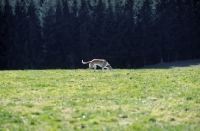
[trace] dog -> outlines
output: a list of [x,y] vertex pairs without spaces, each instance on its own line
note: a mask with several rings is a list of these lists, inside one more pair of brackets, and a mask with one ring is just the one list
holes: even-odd
[[106,70],[110,69],[108,70],[112,70],[112,68],[110,64],[104,59],[93,59],[93,60],[86,62],[85,63],[82,59],[82,63],[84,64],[88,64],[89,62],[89,68],[87,69],[92,69],[93,67],[95,72],[97,67],[97,66],[101,67],[103,72],[105,67],[106,68],[108,69]]

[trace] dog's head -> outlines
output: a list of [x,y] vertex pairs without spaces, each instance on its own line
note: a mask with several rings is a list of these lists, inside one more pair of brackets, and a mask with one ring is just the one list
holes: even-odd
[[112,70],[112,68],[110,64],[109,63],[106,67],[110,70]]

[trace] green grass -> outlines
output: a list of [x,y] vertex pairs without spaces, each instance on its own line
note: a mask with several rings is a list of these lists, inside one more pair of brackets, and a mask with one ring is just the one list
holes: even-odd
[[123,130],[134,131],[132,130],[151,131],[200,131],[200,68],[196,67],[188,68],[156,69],[124,70],[115,69],[117,70],[103,72],[99,70],[96,72],[85,70],[40,70],[6,71],[0,71],[0,130],[5,131],[14,131],[18,130],[25,131],[54,131],[61,130],[66,131],[81,130],[100,131],[104,130],[108,131]]

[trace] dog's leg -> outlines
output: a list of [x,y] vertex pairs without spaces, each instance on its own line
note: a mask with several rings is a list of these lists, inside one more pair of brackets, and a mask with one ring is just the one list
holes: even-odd
[[106,68],[108,71],[108,67],[104,66],[103,65],[102,70],[104,72]]
[[94,69],[94,73],[96,70],[96,65],[94,65],[93,67]]
[[92,66],[90,62],[89,64],[89,68],[87,69],[92,69]]

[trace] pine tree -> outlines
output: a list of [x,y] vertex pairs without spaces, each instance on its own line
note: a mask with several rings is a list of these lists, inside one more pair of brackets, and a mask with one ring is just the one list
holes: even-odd
[[2,61],[4,65],[4,68],[10,68],[13,63],[12,61],[14,56],[16,55],[13,48],[14,48],[13,42],[15,41],[13,40],[14,34],[14,17],[13,13],[12,9],[13,10],[12,6],[11,6],[9,1],[5,1],[5,3],[4,7],[2,11],[3,11],[2,18],[4,20],[0,20],[2,21],[1,30],[1,43],[2,41],[1,45],[4,51],[3,50],[3,55],[5,55],[1,58],[3,59]]
[[26,48],[26,52],[28,56],[27,62],[28,61],[29,61],[27,66],[29,67],[27,68],[38,68],[43,59],[43,46],[41,32],[41,24],[39,19],[37,6],[33,0],[31,0],[29,5],[28,8],[28,27],[28,42],[25,47]]
[[177,15],[178,17],[177,7],[174,0],[170,0],[170,1],[161,2],[157,7],[157,11],[158,17],[156,20],[156,25],[155,27],[156,31],[155,36],[157,36],[156,39],[156,44],[157,48],[156,52],[158,52],[158,56],[160,56],[160,62],[176,60],[178,60],[180,55],[179,54],[178,47],[179,49],[179,38],[180,30]]
[[122,41],[123,41],[125,47],[127,47],[123,50],[125,50],[124,54],[125,58],[124,59],[124,64],[125,62],[128,68],[132,67],[133,63],[133,53],[135,48],[134,37],[135,33],[134,35],[135,26],[133,16],[134,18],[133,5],[133,0],[129,0],[128,2],[127,0],[125,4],[124,15],[125,16],[123,28],[124,30],[122,35],[123,35]]
[[88,4],[86,0],[84,0],[81,5],[79,14],[78,19],[80,26],[79,28],[80,32],[79,41],[81,56],[82,59],[86,60],[93,59],[90,56],[90,50],[91,42],[93,41],[90,41],[91,37],[91,32],[93,31],[94,27],[92,24],[91,13],[89,9]]
[[[109,5],[106,11],[104,19],[105,25],[104,38],[105,42],[104,49],[106,53],[106,58],[110,63],[114,63],[116,60],[117,58],[118,60],[121,54],[121,50],[123,50],[120,44],[120,40],[121,38],[119,32],[120,34],[118,23],[119,21],[117,13],[114,10],[115,7],[113,7],[114,5],[109,0]],[[120,67],[121,63],[116,63],[115,67]],[[115,9],[120,12],[119,10],[121,9],[117,8]]]
[[5,41],[4,38],[6,33],[5,28],[4,30],[5,24],[4,26],[5,22],[3,8],[3,3],[0,3],[0,26],[1,24],[0,29],[0,69],[5,69],[6,67],[6,59],[5,57],[7,52],[5,51],[7,51],[6,48],[6,43],[3,41]]
[[143,65],[146,66],[148,61],[148,57],[151,53],[151,49],[152,43],[151,44],[152,34],[153,34],[151,29],[152,20],[151,19],[151,11],[150,4],[149,0],[145,0],[143,4],[143,6],[140,12],[140,16],[141,15],[138,27],[140,28],[140,44],[139,46],[140,50],[140,54],[142,58],[143,62]]
[[54,48],[57,52],[58,50],[57,59],[58,60],[57,65],[61,68],[62,68],[66,67],[67,63],[65,62],[66,60],[66,52],[65,48],[66,49],[65,45],[66,41],[64,39],[65,35],[64,37],[64,19],[63,8],[63,4],[61,0],[57,0],[55,14],[55,39],[56,43]]
[[76,49],[81,47],[77,46],[78,44],[79,33],[78,30],[79,25],[78,24],[76,14],[77,16],[77,5],[76,1],[72,1],[74,2],[72,6],[72,7],[69,8],[69,5],[67,0],[65,0],[63,3],[63,7],[64,21],[64,28],[63,26],[64,34],[64,39],[62,39],[66,42],[65,45],[65,51],[67,59],[66,63],[68,63],[68,68],[76,68],[76,55],[79,53],[75,50],[78,50]]
[[106,51],[105,48],[105,38],[104,40],[105,36],[104,37],[105,29],[105,23],[104,19],[105,15],[105,7],[104,3],[100,0],[96,5],[97,6],[94,6],[92,11],[93,11],[92,17],[93,21],[93,25],[95,28],[92,33],[92,37],[91,50],[91,55],[96,58],[105,58]]
[[27,11],[26,1],[22,0],[17,0],[15,7],[15,16],[14,21],[16,22],[17,20],[17,23],[15,23],[14,34],[15,34],[13,38],[14,38],[13,43],[14,43],[14,47],[12,55],[13,55],[12,62],[12,68],[19,69],[29,68],[28,67],[29,61],[26,61],[30,58],[29,57],[27,53],[26,46],[28,43],[28,37],[29,31]]
[[55,13],[52,6],[51,6],[47,12],[46,13],[44,18],[43,19],[43,38],[44,46],[43,44],[44,50],[44,59],[42,63],[41,63],[43,67],[48,68],[55,68],[57,63],[56,58],[58,52],[57,51],[54,47],[56,46],[55,33]]

